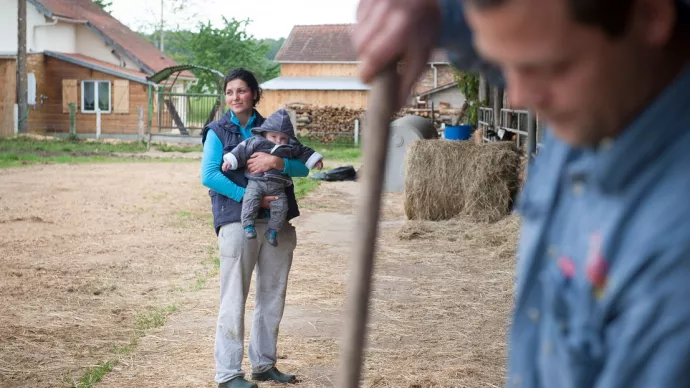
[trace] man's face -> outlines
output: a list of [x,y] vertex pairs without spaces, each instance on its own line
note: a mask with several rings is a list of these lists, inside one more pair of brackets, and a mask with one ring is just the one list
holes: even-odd
[[639,106],[640,92],[636,87],[645,75],[641,70],[640,62],[645,51],[640,34],[628,33],[613,39],[599,28],[575,22],[566,0],[507,0],[505,4],[484,9],[467,6],[467,16],[475,34],[475,44],[481,55],[503,68],[509,100],[513,106],[534,109],[559,138],[573,146],[585,146],[595,144],[605,137],[615,135],[626,126]]
[[265,138],[275,144],[285,145],[288,144],[289,140],[288,136],[282,133],[276,132],[266,132],[265,134]]

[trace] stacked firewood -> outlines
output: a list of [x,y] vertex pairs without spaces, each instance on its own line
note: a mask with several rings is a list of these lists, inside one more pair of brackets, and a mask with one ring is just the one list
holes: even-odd
[[315,135],[325,138],[317,140],[327,141],[338,136],[343,133],[353,133],[356,120],[361,119],[363,109],[351,109],[343,107],[319,106],[303,103],[289,103],[284,107],[289,110],[294,110],[296,114],[296,130],[299,135],[304,136],[310,136]]
[[[359,120],[359,126],[361,131],[366,117],[366,112],[362,109],[353,109],[344,107],[324,106],[319,106],[307,103],[294,102],[285,104],[285,109],[294,110],[296,118],[296,131],[298,135],[312,138],[319,141],[328,143],[353,133],[355,126],[355,121]],[[442,123],[450,125],[461,111],[457,109],[437,109],[433,111],[433,123],[439,129]],[[394,114],[393,120],[408,115],[417,115],[428,119],[432,119],[432,113],[430,109],[419,109],[406,107]]]

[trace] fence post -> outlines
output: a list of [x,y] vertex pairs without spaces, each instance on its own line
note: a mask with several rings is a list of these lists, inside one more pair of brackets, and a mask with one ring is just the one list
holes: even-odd
[[76,104],[72,102],[70,103],[69,104],[69,132],[72,137],[76,136]]
[[14,104],[13,122],[14,136],[18,136],[19,128],[19,109],[18,104]]
[[536,119],[533,111],[529,110],[528,113],[528,120],[527,124],[528,134],[527,144],[528,148],[528,160],[531,160],[536,154],[537,143],[536,128]]
[[354,145],[357,146],[359,145],[359,121],[357,118],[354,123]]
[[142,106],[138,106],[137,110],[138,112],[138,124],[137,141],[139,141],[143,140],[144,130],[144,110]]
[[96,113],[96,139],[99,140],[101,135],[101,112],[100,108],[97,108]]

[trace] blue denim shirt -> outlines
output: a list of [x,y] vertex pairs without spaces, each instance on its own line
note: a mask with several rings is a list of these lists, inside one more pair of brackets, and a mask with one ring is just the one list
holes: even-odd
[[623,133],[593,149],[573,149],[548,134],[541,153],[533,162],[517,208],[522,217],[521,236],[519,244],[516,299],[510,339],[508,387],[690,387],[690,185],[690,71],[689,66]]
[[[532,164],[516,210],[522,215],[515,303],[509,341],[508,387],[580,388],[690,387],[690,71],[689,67],[616,138],[604,142],[595,149],[573,149],[547,132],[542,150]],[[457,0],[440,0],[445,16],[442,46],[460,52],[449,56],[463,70],[477,69],[482,63],[471,47],[471,37]]]

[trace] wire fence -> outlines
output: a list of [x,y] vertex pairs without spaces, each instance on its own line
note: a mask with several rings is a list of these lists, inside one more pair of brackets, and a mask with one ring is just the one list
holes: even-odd
[[[514,141],[520,150],[527,148],[530,115],[529,111],[525,110],[504,108],[500,110],[499,121],[495,120],[495,116],[494,109],[489,107],[480,107],[478,114],[478,129],[481,133],[483,142],[508,141]],[[534,117],[537,143],[537,150],[542,146],[541,142],[544,131],[544,126],[537,116]]]

